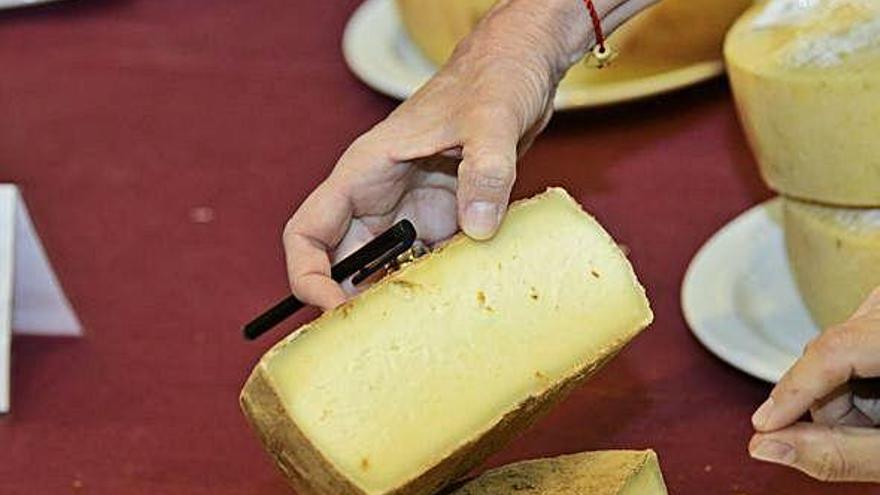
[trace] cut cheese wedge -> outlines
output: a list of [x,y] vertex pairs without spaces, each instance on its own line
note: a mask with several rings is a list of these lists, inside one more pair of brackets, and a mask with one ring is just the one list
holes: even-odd
[[791,200],[785,200],[784,217],[787,247],[790,262],[797,284],[805,302],[817,324],[823,329],[847,320],[875,288],[880,287],[880,209],[833,208]]
[[452,495],[666,495],[667,492],[656,453],[652,450],[642,451],[605,451],[589,452],[544,459],[525,461],[501,467],[490,471],[449,494]]
[[843,206],[880,207],[880,100],[880,0],[827,0],[808,2],[793,0],[771,0],[760,3],[740,19],[727,36],[725,53],[733,89],[742,123],[765,179],[772,188],[786,195],[805,200]]
[[653,319],[649,304],[625,256],[612,239],[563,189],[551,189],[535,198],[513,205],[494,239],[480,243],[459,235],[442,248],[390,275],[348,303],[318,318],[272,348],[257,365],[240,396],[244,411],[283,471],[301,494],[429,494],[469,471],[613,356]]

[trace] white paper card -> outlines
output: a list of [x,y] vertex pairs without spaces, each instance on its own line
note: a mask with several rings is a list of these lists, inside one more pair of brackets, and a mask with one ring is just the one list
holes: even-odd
[[53,271],[17,188],[10,184],[0,184],[0,413],[9,412],[9,394],[11,350],[11,335],[14,328],[16,333],[40,335],[65,335],[72,336],[81,334],[81,326]]

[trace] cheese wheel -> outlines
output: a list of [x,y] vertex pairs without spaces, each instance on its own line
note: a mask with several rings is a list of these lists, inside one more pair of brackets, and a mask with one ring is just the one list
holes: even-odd
[[427,495],[465,474],[612,357],[653,319],[648,302],[625,256],[608,234],[561,189],[551,189],[535,198],[513,205],[494,239],[480,243],[460,235],[440,249],[390,275],[342,307],[330,311],[274,346],[255,367],[240,396],[244,411],[270,453],[300,494],[345,495]]
[[[723,37],[729,27],[744,10],[752,4],[752,0],[664,0],[619,28],[609,39],[610,44],[621,54],[610,66],[600,69],[581,63],[574,65],[562,81],[562,85],[573,86],[609,83],[649,77],[691,65],[721,59]],[[428,59],[438,66],[446,61],[460,40],[467,35],[494,4],[496,0],[397,0],[402,20],[408,34],[415,44]]]
[[880,209],[833,208],[789,199],[784,202],[784,220],[787,249],[794,276],[804,300],[814,319],[821,328],[827,328],[847,320],[875,288],[880,287]]
[[873,0],[826,0],[815,2],[791,0],[771,0],[757,5],[739,20],[728,35],[725,50],[729,74],[742,123],[766,181],[776,191],[805,200],[843,206],[880,207],[880,106],[880,2]]
[[493,469],[449,494],[452,495],[629,495],[666,495],[667,492],[656,454],[653,450],[639,451],[623,451],[617,450],[580,453],[553,458],[525,461]]

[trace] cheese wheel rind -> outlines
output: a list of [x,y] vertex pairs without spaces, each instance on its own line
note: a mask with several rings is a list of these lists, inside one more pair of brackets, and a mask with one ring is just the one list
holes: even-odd
[[843,322],[848,319],[875,288],[880,287],[880,209],[837,208],[788,199],[784,201],[784,219],[786,243],[790,263],[796,283],[805,303],[817,324],[824,329]]
[[857,0],[824,0],[798,16],[787,13],[775,20],[767,19],[767,13],[789,0],[775,0],[759,3],[739,19],[727,35],[724,51],[729,75],[740,119],[765,181],[777,192],[803,200],[841,206],[880,207],[880,107],[880,43],[869,42],[873,38],[880,40],[880,3]]
[[667,492],[656,454],[653,450],[637,451],[612,450],[580,453],[551,458],[524,461],[496,468],[465,484],[448,495],[497,495],[514,493],[521,495],[666,495]]

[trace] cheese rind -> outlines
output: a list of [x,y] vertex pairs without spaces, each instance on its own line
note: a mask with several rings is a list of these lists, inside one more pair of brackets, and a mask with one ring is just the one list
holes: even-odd
[[561,189],[552,189],[538,197],[513,205],[496,237],[480,243],[459,235],[441,249],[390,275],[347,304],[328,313],[276,345],[259,361],[243,391],[240,401],[268,450],[302,494],[429,494],[467,472],[614,355],[653,319],[646,297],[627,260],[609,235]]
[[784,202],[784,218],[787,249],[794,276],[802,296],[816,323],[823,329],[847,320],[875,288],[880,287],[880,209],[833,208],[789,199]]
[[[744,15],[729,32],[725,46],[725,57],[741,121],[765,180],[776,191],[795,198],[841,206],[876,207],[880,204],[880,126],[880,3],[873,0],[826,0],[811,3],[773,0],[760,3]],[[789,2],[796,15],[781,8]]]
[[448,495],[507,495],[513,493],[521,495],[666,495],[667,492],[656,454],[653,450],[639,451],[628,451],[616,450],[579,453],[552,458],[525,461],[508,465],[489,471],[452,492]]

